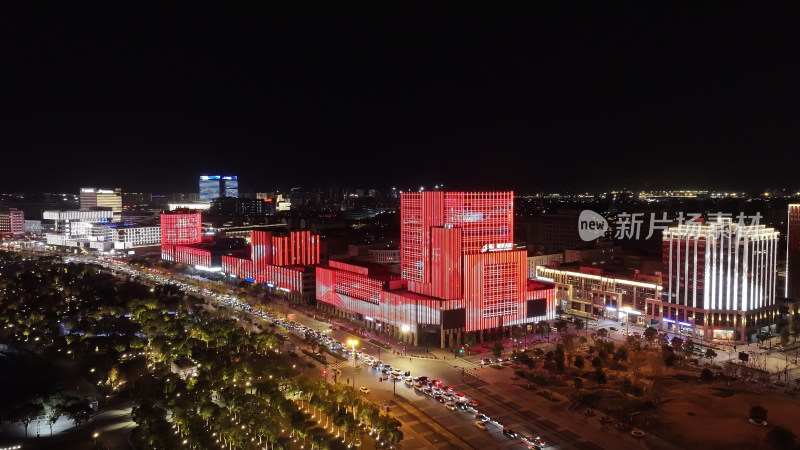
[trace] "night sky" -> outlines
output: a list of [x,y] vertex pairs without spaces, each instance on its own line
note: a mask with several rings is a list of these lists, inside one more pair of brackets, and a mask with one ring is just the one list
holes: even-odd
[[129,2],[53,2],[43,7],[27,2],[24,10],[6,10],[3,15],[3,120],[0,192],[75,191],[82,186],[120,187],[129,192],[196,191],[200,174],[238,174],[243,191],[336,185],[357,188],[444,184],[453,188],[505,188],[552,191],[619,188],[668,188],[753,189],[769,187],[800,188],[800,59],[797,9],[768,6],[658,9],[645,5],[616,9],[559,2],[494,2],[461,4],[395,3],[403,8],[387,9],[385,2],[321,4],[287,1],[276,10],[271,2],[224,2],[148,8]]

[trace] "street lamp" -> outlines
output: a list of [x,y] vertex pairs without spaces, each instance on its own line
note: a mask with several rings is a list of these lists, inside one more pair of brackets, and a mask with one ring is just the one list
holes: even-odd
[[627,306],[626,306],[621,309],[626,312],[626,336],[628,336],[629,332],[629,319],[631,308]]
[[358,341],[356,340],[352,340],[352,339],[347,341],[348,345],[352,346],[352,352],[353,368],[357,367],[356,366],[356,359],[355,354],[356,352],[355,347],[358,343]]

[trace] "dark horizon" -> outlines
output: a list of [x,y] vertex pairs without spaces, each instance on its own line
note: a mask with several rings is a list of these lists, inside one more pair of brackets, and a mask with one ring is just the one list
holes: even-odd
[[486,7],[459,5],[459,11],[429,5],[397,11],[369,4],[354,11],[335,5],[169,6],[150,9],[136,5],[98,5],[82,8],[60,3],[8,12],[5,105],[12,115],[2,141],[6,171],[0,182],[1,192],[71,192],[82,186],[119,187],[128,192],[193,192],[200,174],[236,174],[243,190],[263,191],[296,186],[407,187],[442,183],[455,189],[507,189],[548,192],[629,189],[699,189],[750,191],[767,188],[800,189],[795,172],[800,139],[798,110],[800,66],[794,55],[800,34],[794,24],[795,6],[754,8],[727,5],[723,8],[638,6],[618,9],[544,2]]

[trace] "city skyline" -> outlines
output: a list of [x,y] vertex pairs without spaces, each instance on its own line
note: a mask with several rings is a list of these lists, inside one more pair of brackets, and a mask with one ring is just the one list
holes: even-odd
[[614,8],[534,4],[492,8],[490,15],[478,7],[450,10],[433,6],[411,11],[388,11],[375,6],[352,11],[337,8],[259,5],[247,11],[234,7],[142,8],[114,5],[86,9],[70,5],[22,8],[10,12],[6,108],[14,112],[3,141],[5,164],[17,168],[0,181],[0,192],[75,190],[82,184],[123,187],[128,191],[188,191],[198,173],[238,173],[243,189],[264,190],[270,186],[379,185],[389,176],[398,184],[423,185],[430,179],[454,189],[608,189],[620,185],[638,189],[678,188],[745,189],[779,186],[796,189],[791,162],[797,145],[795,101],[800,68],[790,57],[796,30],[789,10],[760,10],[757,22],[749,8]]
[[800,6],[793,3],[712,4],[544,2],[389,3],[197,2],[15,3],[4,8],[3,105],[8,113],[0,138],[0,341],[0,448],[113,449],[488,449],[571,450],[701,448],[798,450],[800,393],[800,149],[800,64],[797,60]]

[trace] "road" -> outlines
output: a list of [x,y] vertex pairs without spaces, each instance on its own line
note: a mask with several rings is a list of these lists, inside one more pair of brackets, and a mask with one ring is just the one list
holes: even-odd
[[[24,450],[41,450],[57,448],[61,450],[82,450],[93,447],[95,442],[102,448],[109,450],[128,450],[133,448],[129,443],[130,432],[136,425],[131,418],[131,410],[133,405],[130,401],[93,415],[88,423],[75,427],[72,422],[65,417],[60,418],[53,426],[53,433],[51,437],[49,427],[43,419],[40,424],[35,421],[31,423],[28,429],[29,438],[25,440],[24,429],[20,423],[0,425],[0,449],[5,445],[16,444],[22,444]],[[92,437],[95,433],[99,434],[97,438]],[[39,434],[37,438],[37,427]]]

